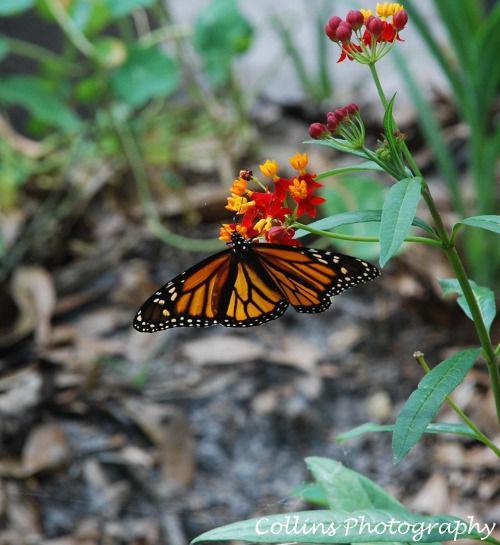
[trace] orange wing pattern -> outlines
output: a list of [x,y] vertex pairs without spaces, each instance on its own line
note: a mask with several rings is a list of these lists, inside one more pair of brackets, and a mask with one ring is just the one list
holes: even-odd
[[378,276],[379,272],[377,268],[357,258],[327,251],[305,248],[289,247],[272,244],[256,244],[254,251],[263,267],[287,299],[298,312],[320,312],[327,309],[331,304],[331,297],[355,285],[363,283]]
[[142,332],[153,332],[174,327],[184,326],[189,327],[205,327],[216,323],[222,297],[230,276],[233,257],[231,250],[225,250],[203,261],[175,278],[166,284],[156,292],[145,302],[137,313],[133,323],[134,328]]
[[266,273],[259,269],[259,265],[248,261],[237,261],[234,284],[230,289],[225,316],[221,318],[220,324],[230,327],[246,327],[255,326],[280,317],[285,311],[289,304],[273,281],[269,279]]
[[357,258],[320,250],[271,244],[240,241],[239,246],[219,253],[201,262],[167,283],[148,299],[137,313],[133,325],[140,332],[152,332],[175,327],[204,327],[219,323],[226,327],[246,327],[255,326],[280,317],[290,304],[299,312],[315,313],[325,310],[331,305],[331,297],[353,286],[375,278],[380,273],[375,267]]
[[134,328],[142,332],[154,332],[175,327],[205,327],[218,323],[227,327],[248,327],[258,325],[277,318],[284,313],[288,305],[281,292],[265,272],[258,270],[259,266],[237,258],[229,249],[211,257],[173,279],[157,291],[145,302],[137,313],[133,323]]

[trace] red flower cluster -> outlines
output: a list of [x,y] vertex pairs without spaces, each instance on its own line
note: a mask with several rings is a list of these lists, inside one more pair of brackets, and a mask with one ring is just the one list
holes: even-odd
[[326,35],[341,47],[341,54],[337,62],[341,62],[346,59],[355,60],[364,64],[374,63],[385,55],[392,47],[395,40],[400,40],[399,33],[407,25],[408,15],[401,5],[397,3],[386,2],[377,4],[377,16],[373,16],[370,10],[350,10],[344,21],[338,16],[331,17],[325,27]]
[[[316,217],[318,206],[326,200],[314,194],[315,190],[323,185],[315,181],[315,174],[307,171],[308,158],[307,154],[298,153],[289,159],[291,165],[297,172],[296,176],[289,178],[285,178],[278,175],[278,163],[273,160],[268,160],[259,167],[263,175],[272,180],[272,191],[249,171],[242,171],[231,187],[231,192],[226,209],[230,210],[241,216],[241,221],[222,225],[219,236],[221,240],[230,241],[232,232],[237,232],[249,239],[262,238],[268,242],[289,245],[300,245],[299,241],[294,239],[295,230],[290,226],[301,216],[305,214],[313,218]],[[253,180],[262,191],[249,190],[248,185]],[[295,203],[294,208],[290,207],[290,200]]]

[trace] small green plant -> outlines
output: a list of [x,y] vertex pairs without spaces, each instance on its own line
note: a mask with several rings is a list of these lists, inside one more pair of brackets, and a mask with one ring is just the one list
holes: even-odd
[[[368,10],[350,11],[345,20],[335,16],[330,18],[325,33],[341,48],[340,61],[351,59],[367,66],[385,111],[383,122],[383,142],[375,149],[367,147],[363,122],[358,107],[352,104],[328,113],[326,123],[313,123],[308,130],[312,139],[306,143],[323,145],[360,158],[363,162],[314,175],[306,172],[307,156],[298,154],[289,161],[300,172],[296,179],[287,180],[277,175],[277,162],[267,161],[260,170],[275,182],[275,196],[286,186],[298,205],[297,210],[284,215],[283,208],[254,224],[244,221],[255,217],[254,209],[259,203],[252,203],[253,193],[245,193],[246,186],[237,180],[234,184],[228,207],[244,214],[241,226],[230,225],[225,228],[263,234],[268,241],[294,244],[297,238],[310,234],[349,243],[379,243],[380,265],[384,268],[405,243],[427,244],[430,251],[442,252],[456,277],[440,280],[444,295],[458,293],[458,304],[473,323],[477,336],[477,345],[455,353],[433,366],[429,365],[421,351],[415,352],[414,357],[422,369],[423,377],[402,408],[394,423],[382,426],[370,422],[339,435],[336,440],[341,442],[366,433],[391,433],[394,462],[398,463],[407,455],[425,433],[454,434],[476,439],[500,458],[500,448],[463,411],[450,396],[454,389],[465,380],[473,366],[480,360],[488,369],[500,426],[500,404],[499,345],[493,344],[490,331],[496,312],[494,292],[469,280],[457,247],[457,236],[461,229],[471,228],[500,235],[500,215],[483,215],[464,218],[450,228],[446,226],[428,185],[394,119],[393,112],[395,97],[387,98],[375,64],[392,50],[408,20],[407,13],[400,4],[384,3],[377,5],[377,17]],[[293,492],[306,501],[322,509],[267,516],[235,523],[208,531],[192,542],[240,540],[261,543],[359,543],[387,541],[394,543],[438,543],[442,541],[469,538],[499,545],[492,535],[493,528],[448,515],[424,516],[413,513],[369,479],[333,460],[321,458],[308,458],[306,462],[314,478],[314,482]],[[297,222],[297,216],[304,208],[314,218],[316,206],[322,202],[313,193],[319,179],[371,170],[384,172],[392,182],[385,194],[381,209],[365,209],[338,213],[306,225]],[[377,235],[344,234],[338,231],[340,226],[368,223],[378,223]],[[445,424],[433,421],[443,403],[448,403],[462,420],[461,424]],[[416,216],[419,204],[425,205],[432,220],[431,226]],[[418,235],[412,233],[412,227],[421,230]]]
[[[0,2],[0,17],[15,17],[29,10],[34,20],[38,18],[63,37],[62,51],[58,53],[17,37],[0,36],[0,63],[14,55],[34,62],[34,73],[2,75],[0,81],[0,212],[9,214],[20,205],[24,189],[28,183],[44,202],[20,231],[20,239],[13,241],[0,230],[0,277],[5,278],[33,245],[35,231],[37,243],[50,236],[48,225],[85,210],[85,185],[69,182],[70,173],[83,172],[82,178],[93,178],[89,172],[107,166],[108,178],[127,168],[131,170],[139,199],[151,233],[167,243],[189,250],[204,250],[218,247],[220,243],[177,236],[162,225],[150,182],[150,173],[161,168],[167,184],[182,167],[192,163],[197,141],[210,139],[215,149],[224,149],[225,157],[232,154],[235,133],[246,136],[246,146],[251,139],[245,102],[232,74],[234,61],[252,45],[252,27],[238,9],[237,0],[215,0],[200,12],[193,28],[175,24],[165,3],[155,0],[25,0]],[[9,118],[12,110],[24,112],[13,128]],[[189,99],[175,100],[181,89]],[[182,185],[180,178],[169,189]],[[203,70],[197,68],[200,58]]]
[[[494,112],[497,104],[500,87],[500,68],[496,59],[500,46],[498,27],[500,23],[500,7],[498,3],[488,9],[485,2],[466,0],[435,0],[433,4],[447,33],[448,40],[445,47],[440,42],[416,1],[408,0],[405,5],[411,19],[446,78],[459,116],[468,128],[468,141],[469,167],[465,174],[472,178],[471,193],[464,192],[464,174],[459,171],[431,106],[426,101],[419,86],[418,76],[410,71],[402,56],[396,51],[395,59],[409,94],[419,112],[418,120],[424,134],[432,148],[442,178],[446,183],[451,201],[456,212],[461,215],[498,214],[500,210],[500,201],[495,194],[498,183],[497,172],[497,159],[500,153],[500,129]],[[468,262],[478,281],[497,285],[500,277],[500,254],[496,250],[498,242],[495,236],[476,230],[468,230],[461,241]]]

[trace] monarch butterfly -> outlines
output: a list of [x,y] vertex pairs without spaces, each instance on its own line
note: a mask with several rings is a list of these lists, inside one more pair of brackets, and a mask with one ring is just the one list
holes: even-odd
[[357,258],[316,249],[275,244],[254,242],[234,232],[227,249],[207,258],[170,281],[152,295],[142,306],[136,315],[133,324],[134,328],[141,332],[154,332],[175,327],[205,327],[217,324],[227,327],[251,327],[279,318],[291,304],[297,312],[317,313],[325,310],[331,305],[331,297],[353,286],[373,279],[380,274],[377,268]]

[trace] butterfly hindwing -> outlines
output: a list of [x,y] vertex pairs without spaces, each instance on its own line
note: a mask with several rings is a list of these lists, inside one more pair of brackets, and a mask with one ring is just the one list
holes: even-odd
[[354,257],[334,253],[330,251],[299,247],[290,247],[271,244],[258,244],[254,248],[257,257],[269,275],[274,281],[290,303],[299,312],[308,312],[312,313],[324,311],[330,306],[332,297],[356,285],[371,280],[379,275],[378,269],[370,264]]
[[279,318],[286,310],[288,303],[279,289],[266,272],[253,257],[251,251],[242,259],[237,259],[233,279],[224,312],[220,319],[220,323],[227,327],[252,327]]

